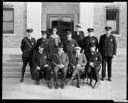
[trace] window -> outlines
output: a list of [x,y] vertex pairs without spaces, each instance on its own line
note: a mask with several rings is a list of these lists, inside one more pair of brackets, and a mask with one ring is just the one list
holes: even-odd
[[115,34],[119,34],[119,9],[117,8],[106,8],[106,18],[107,26],[111,26],[112,28],[112,32]]
[[12,34],[14,33],[14,8],[3,8],[3,33],[7,33]]

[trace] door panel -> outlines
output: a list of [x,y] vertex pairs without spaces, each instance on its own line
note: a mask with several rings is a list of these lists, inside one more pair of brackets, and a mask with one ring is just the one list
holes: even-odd
[[66,39],[66,35],[67,31],[73,31],[74,24],[74,20],[73,15],[69,14],[57,14],[53,15],[55,14],[51,15],[53,14],[48,14],[47,17],[47,30],[49,35],[51,35],[52,31],[52,28],[55,27],[56,27],[58,32],[57,32],[60,37],[62,41]]

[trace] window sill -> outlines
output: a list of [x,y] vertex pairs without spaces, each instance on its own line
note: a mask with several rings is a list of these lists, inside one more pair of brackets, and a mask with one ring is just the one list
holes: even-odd
[[16,36],[16,34],[4,33],[3,32],[3,37],[12,37]]

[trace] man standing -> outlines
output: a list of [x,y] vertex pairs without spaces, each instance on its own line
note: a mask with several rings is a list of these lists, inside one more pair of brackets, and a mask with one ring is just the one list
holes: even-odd
[[107,34],[105,34],[100,37],[99,46],[99,50],[102,56],[102,78],[103,82],[106,76],[106,64],[107,62],[108,72],[108,80],[111,81],[111,79],[112,73],[111,75],[112,68],[111,70],[112,66],[112,60],[114,55],[115,57],[117,49],[117,45],[115,37],[111,34],[111,30],[112,28],[108,26],[106,28],[105,26],[106,33]]
[[83,31],[80,30],[81,27],[80,24],[78,24],[74,27],[76,27],[76,31],[73,32],[72,38],[75,39],[78,44],[78,46],[82,48],[82,40],[83,40],[85,36]]
[[82,52],[84,49],[84,53],[87,59],[88,62],[89,58],[88,56],[90,51],[90,44],[94,44],[96,47],[96,51],[98,47],[98,40],[94,35],[94,33],[93,35],[94,29],[93,28],[89,28],[87,29],[88,33],[88,36],[85,37],[82,42]]
[[45,46],[44,51],[48,52],[48,42],[47,35],[46,31],[41,31],[42,33],[42,38],[39,38],[37,41],[36,49],[38,52],[38,47],[42,44]]
[[64,84],[67,72],[69,61],[69,60],[68,56],[64,53],[63,49],[63,45],[61,43],[58,47],[58,52],[54,54],[53,60],[54,74],[55,88],[56,89],[60,88],[59,87],[58,78],[58,72],[61,71],[62,73],[62,77],[61,88],[63,89],[64,88]]
[[77,40],[72,39],[72,34],[69,30],[67,34],[67,39],[64,43],[64,47],[63,47],[65,52],[68,54],[69,60],[70,58],[72,53],[75,52],[75,47],[79,46],[78,45],[76,41]]
[[81,71],[84,72],[86,64],[87,64],[87,61],[85,55],[82,53],[80,53],[81,49],[80,47],[75,47],[75,50],[76,52],[72,54],[70,61],[70,64],[73,69],[73,71],[71,79],[68,83],[71,83],[75,77],[76,79],[77,77],[77,87],[80,88],[80,73]]
[[[33,77],[34,81],[35,79],[35,84],[38,85],[39,85],[39,81],[42,77],[43,76],[44,76],[48,86],[51,90],[52,86],[51,81],[51,71],[50,67],[51,63],[50,57],[46,51],[44,51],[44,47],[46,47],[42,44],[38,47],[39,49],[39,51],[38,51],[34,54],[32,59],[33,67],[32,73]],[[42,73],[43,71],[43,75]]]
[[32,59],[31,61],[33,53],[35,53],[36,49],[36,42],[35,38],[31,37],[31,33],[33,32],[33,29],[30,28],[26,30],[27,34],[27,38],[26,36],[21,42],[21,49],[23,53],[22,56],[23,66],[22,67],[21,78],[20,82],[23,82],[24,78],[25,69],[29,61],[30,70],[30,73],[32,73]]

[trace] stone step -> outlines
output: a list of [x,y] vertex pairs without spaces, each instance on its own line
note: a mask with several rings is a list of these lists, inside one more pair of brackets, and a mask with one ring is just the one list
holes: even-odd
[[22,59],[20,58],[3,58],[3,63],[9,62],[7,63],[14,62],[22,62]]
[[[21,69],[23,68],[19,67],[4,67],[3,70],[3,72],[21,72]],[[29,72],[30,70],[28,66],[25,70],[25,72]]]
[[[21,72],[4,72],[3,75],[4,78],[20,78],[21,76]],[[30,77],[30,72],[25,72],[24,77],[26,78]]]

